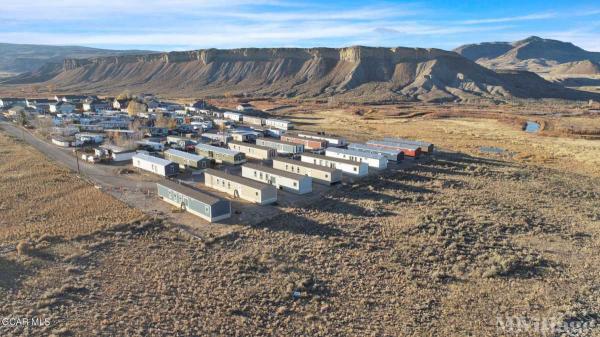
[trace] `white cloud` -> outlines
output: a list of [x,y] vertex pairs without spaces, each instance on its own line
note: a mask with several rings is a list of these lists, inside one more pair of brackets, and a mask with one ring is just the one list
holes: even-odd
[[546,13],[539,13],[520,16],[505,17],[495,18],[477,19],[460,21],[459,23],[469,25],[483,24],[492,23],[499,23],[519,21],[539,20],[546,19],[555,18],[558,14],[551,12]]

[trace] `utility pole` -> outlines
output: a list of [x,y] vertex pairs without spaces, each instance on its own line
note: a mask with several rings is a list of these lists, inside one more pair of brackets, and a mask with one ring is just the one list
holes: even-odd
[[78,175],[80,174],[80,170],[79,159],[78,151],[79,150],[75,149],[76,160],[77,166],[77,171]]

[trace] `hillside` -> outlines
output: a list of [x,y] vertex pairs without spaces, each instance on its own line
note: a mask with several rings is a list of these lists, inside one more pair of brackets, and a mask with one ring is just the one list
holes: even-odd
[[48,63],[55,63],[62,64],[66,58],[85,58],[101,56],[129,54],[142,52],[133,50],[128,51],[110,50],[76,46],[61,46],[41,45],[19,44],[0,43],[0,76],[5,75],[15,75],[36,70],[43,66],[47,66]]
[[348,100],[376,101],[389,100],[462,101],[475,99],[546,98],[589,99],[591,94],[572,90],[550,83],[531,73],[519,72],[493,72],[456,53],[437,49],[405,48],[380,48],[355,46],[346,48],[316,48],[304,49],[296,48],[208,50],[89,58],[83,59],[66,59],[61,70],[51,69],[45,74],[30,74],[11,79],[7,84],[20,84],[47,80],[66,92],[84,91],[111,94],[117,94],[125,90],[151,92],[180,97],[205,96],[221,96],[227,94],[247,94],[259,96],[308,97],[327,97],[336,95]]
[[478,63],[491,69],[501,69],[524,70],[535,72],[541,74],[564,74],[593,75],[598,74],[598,62],[600,62],[600,53],[587,51],[570,43],[532,36],[526,39],[510,43],[504,42],[485,43],[465,45],[455,49],[456,52]]

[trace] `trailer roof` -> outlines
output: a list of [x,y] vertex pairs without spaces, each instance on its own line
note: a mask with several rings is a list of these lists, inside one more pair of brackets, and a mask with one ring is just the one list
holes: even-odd
[[389,141],[401,143],[414,144],[426,147],[433,145],[434,144],[422,141],[413,140],[401,138],[391,137],[385,137],[384,139],[385,141]]
[[370,145],[375,145],[388,146],[402,148],[413,150],[415,150],[420,147],[419,145],[415,144],[403,143],[391,141],[379,140],[370,140],[366,143]]
[[303,146],[303,144],[299,144],[288,142],[283,141],[274,139],[270,139],[260,138],[256,140],[259,141],[264,141],[273,143],[278,144],[283,144],[293,146]]
[[348,145],[349,150],[350,149],[355,149],[359,151],[363,149],[367,151],[375,151],[381,153],[386,153],[392,155],[396,155],[400,154],[401,151],[397,150],[378,147],[373,145],[357,143],[352,143]]
[[251,143],[242,142],[236,141],[231,141],[227,144],[233,144],[243,146],[247,146],[247,147],[259,149],[264,150],[274,150],[272,148],[255,144]]
[[282,170],[276,169],[272,167],[260,165],[252,164],[248,163],[248,164],[243,165],[243,167],[247,167],[253,169],[269,173],[270,174],[284,177],[296,180],[306,179],[306,176],[297,174]]
[[173,181],[167,180],[163,180],[157,183],[157,185],[161,185],[165,187],[178,192],[202,202],[209,205],[213,205],[221,201],[226,201],[228,200],[218,198],[214,196],[210,195],[191,186],[183,183],[178,183]]
[[249,187],[261,190],[272,188],[274,188],[273,186],[262,183],[246,178],[240,176],[234,175],[221,171],[214,169],[206,169],[205,174],[212,175],[223,179],[233,181]]
[[240,153],[240,152],[220,147],[210,145],[201,143],[199,143],[195,145],[196,150],[197,149],[199,148],[208,151],[218,152],[227,155],[234,156]]
[[345,159],[333,157],[329,157],[327,156],[310,153],[304,153],[300,155],[302,156],[306,156],[307,157],[319,159],[326,160],[334,162],[343,163],[350,165],[359,166],[362,164],[367,165],[367,163],[353,161]]
[[207,157],[178,150],[174,149],[170,149],[165,151],[165,153],[166,153],[180,157],[190,160],[197,161],[207,159]]
[[136,158],[150,162],[158,165],[165,166],[173,163],[174,162],[165,159],[156,157],[141,153],[137,153],[137,154],[132,157],[132,158]]
[[327,154],[327,151],[339,154],[343,154],[355,156],[360,157],[375,159],[379,160],[385,158],[383,155],[365,152],[356,150],[335,148],[328,147],[325,150]]
[[338,169],[317,165],[310,163],[304,162],[297,160],[287,158],[279,157],[273,159],[273,162],[277,161],[307,168],[309,168],[332,173]]

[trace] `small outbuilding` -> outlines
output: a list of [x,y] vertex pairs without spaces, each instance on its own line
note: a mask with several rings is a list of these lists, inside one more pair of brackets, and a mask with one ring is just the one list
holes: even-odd
[[214,222],[231,217],[231,206],[230,201],[213,196],[199,190],[188,185],[182,184],[167,180],[157,182],[157,193],[160,199],[199,217],[210,222]]

